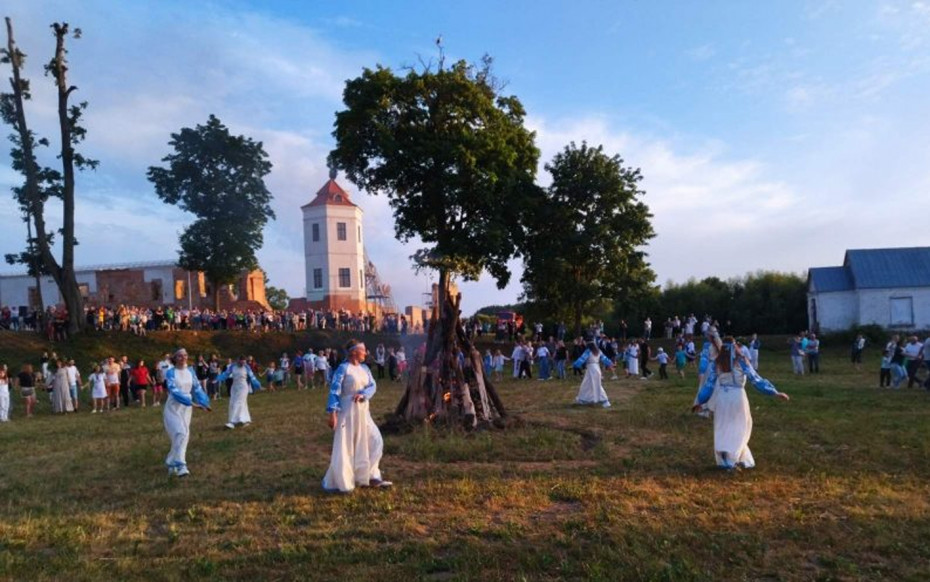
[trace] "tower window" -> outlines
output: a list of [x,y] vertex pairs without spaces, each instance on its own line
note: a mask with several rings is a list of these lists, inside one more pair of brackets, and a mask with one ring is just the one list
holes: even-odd
[[360,225],[357,227],[358,235],[358,242],[361,242],[362,240],[361,226]]
[[318,223],[314,223],[313,225],[312,223],[312,242],[319,242],[320,238],[320,232],[319,225]]
[[347,230],[346,223],[340,221],[337,225],[337,240],[342,241],[347,241]]
[[313,271],[313,289],[320,289],[323,287],[323,283],[322,268],[314,268]]
[[349,288],[351,285],[350,277],[351,277],[349,268],[339,268],[339,288]]

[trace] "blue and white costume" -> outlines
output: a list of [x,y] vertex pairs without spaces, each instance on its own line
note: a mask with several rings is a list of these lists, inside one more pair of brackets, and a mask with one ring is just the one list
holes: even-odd
[[248,365],[231,364],[223,373],[218,375],[217,382],[222,383],[232,377],[232,385],[230,391],[229,411],[227,427],[232,428],[237,424],[247,424],[251,422],[247,399],[251,389],[259,390],[262,386]]
[[189,439],[193,403],[209,408],[210,400],[191,368],[184,368],[170,368],[165,374],[167,391],[169,395],[165,404],[163,416],[165,429],[171,441],[171,449],[165,462],[172,474],[181,475],[187,475],[186,452]]
[[606,409],[611,406],[602,384],[602,374],[600,366],[610,367],[613,363],[602,353],[592,354],[590,349],[586,349],[584,353],[574,362],[573,367],[578,369],[585,368],[585,374],[575,401],[578,404],[599,404]]
[[714,412],[714,451],[717,464],[722,467],[731,468],[738,465],[747,469],[755,466],[754,460],[748,445],[752,430],[752,419],[748,400],[745,390],[747,378],[758,391],[766,395],[775,396],[778,392],[772,383],[758,375],[744,357],[731,357],[731,372],[718,373],[716,362],[710,360],[707,378],[697,396],[697,404],[705,404],[714,395],[716,402]]
[[694,405],[702,404],[702,408],[699,414],[709,418],[713,412],[716,404],[716,399],[712,394],[711,399],[704,403],[699,402],[699,394],[707,379],[710,367],[712,362],[717,356],[717,351],[711,340],[705,340],[702,349],[699,360],[698,369],[698,394],[695,395]]
[[[379,465],[383,451],[382,437],[370,414],[369,401],[376,392],[376,384],[367,364],[350,364],[346,361],[337,367],[333,374],[327,406],[327,413],[338,412],[330,465],[323,479],[322,486],[328,491],[350,492],[357,486],[368,486],[371,481],[382,481]],[[355,396],[361,394],[362,401],[354,402]]]

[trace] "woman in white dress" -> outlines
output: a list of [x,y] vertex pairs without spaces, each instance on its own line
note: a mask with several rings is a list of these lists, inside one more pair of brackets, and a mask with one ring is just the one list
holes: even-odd
[[73,412],[74,408],[70,393],[70,387],[65,362],[58,359],[56,363],[57,367],[52,378],[52,385],[51,398],[52,408],[54,413],[62,413]]
[[376,390],[376,384],[368,367],[363,363],[367,354],[365,344],[351,339],[346,348],[347,359],[335,369],[330,386],[330,391],[327,405],[328,425],[334,432],[331,462],[322,482],[324,491],[350,493],[356,486],[389,487],[392,483],[382,479],[379,465],[383,451],[383,439],[370,414],[369,402]]
[[697,397],[697,402],[691,409],[696,412],[713,396],[715,397],[714,418],[714,452],[717,465],[726,469],[755,467],[755,462],[748,445],[752,430],[752,420],[745,385],[748,379],[759,392],[787,401],[788,395],[778,391],[772,383],[757,374],[732,337],[726,337],[716,346],[717,357],[710,361],[706,380]]
[[4,364],[0,366],[0,422],[9,422],[10,400],[10,392],[9,388],[10,384],[10,380],[7,366]]
[[229,413],[228,420],[225,426],[228,429],[234,429],[236,424],[249,425],[251,421],[248,405],[248,395],[252,389],[257,390],[261,388],[260,382],[254,375],[248,364],[245,356],[240,356],[237,363],[228,366],[226,370],[218,376],[216,381],[221,384],[232,377],[232,385],[230,391]]
[[165,371],[165,380],[168,396],[164,406],[164,425],[171,442],[171,448],[165,462],[168,467],[169,475],[184,477],[190,474],[186,462],[186,452],[190,434],[190,427],[193,406],[210,412],[210,400],[193,371],[187,365],[188,353],[182,348],[175,352],[173,359],[174,367]]
[[628,378],[632,377],[635,378],[639,376],[639,345],[635,339],[629,343],[624,353],[624,356],[626,360],[626,377]]
[[575,400],[576,404],[599,404],[606,409],[611,406],[602,384],[602,374],[600,366],[604,365],[607,369],[613,369],[614,365],[609,359],[601,353],[593,342],[578,359],[574,362],[573,367],[586,370],[584,377]]
[[102,370],[101,365],[95,365],[92,373],[89,378],[89,382],[92,390],[92,397],[94,405],[92,413],[102,413],[107,411],[108,403],[108,397],[106,385],[106,375]]

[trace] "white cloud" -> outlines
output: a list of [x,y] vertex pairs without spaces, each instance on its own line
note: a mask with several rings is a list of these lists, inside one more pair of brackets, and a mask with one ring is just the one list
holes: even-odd
[[700,62],[709,60],[715,56],[718,53],[713,45],[708,43],[689,49],[685,54],[692,60]]
[[[654,213],[657,236],[647,248],[659,281],[716,275],[725,277],[762,269],[800,271],[810,266],[839,264],[844,248],[930,244],[930,235],[900,229],[909,215],[929,215],[930,159],[924,128],[930,106],[908,99],[905,107],[881,108],[883,99],[895,96],[906,80],[924,79],[930,66],[926,53],[926,2],[911,2],[880,12],[878,25],[862,27],[862,38],[875,37],[869,56],[852,74],[828,67],[822,75],[805,59],[811,40],[806,36],[783,36],[777,50],[767,54],[763,41],[746,41],[715,72],[714,82],[754,102],[741,114],[766,116],[774,133],[731,142],[725,126],[716,134],[680,135],[690,129],[676,119],[652,124],[652,134],[615,121],[622,111],[583,111],[557,119],[535,111],[527,124],[539,134],[541,184],[550,181],[542,166],[572,140],[601,146],[643,170],[645,201]],[[268,179],[278,220],[268,226],[259,256],[274,284],[297,296],[305,290],[300,209],[328,178],[324,160],[331,146],[332,113],[339,108],[343,81],[378,61],[378,55],[343,49],[312,27],[255,13],[235,12],[226,5],[172,2],[133,3],[12,0],[9,7],[21,46],[27,52],[35,96],[28,109],[36,131],[55,136],[54,90],[40,72],[51,48],[47,14],[82,26],[85,38],[71,44],[72,79],[80,88],[78,98],[88,100],[86,151],[102,161],[98,172],[79,176],[79,264],[170,258],[176,255],[177,234],[192,218],[158,201],[145,179],[145,169],[167,154],[170,133],[204,122],[213,112],[234,132],[262,141],[275,167]],[[431,280],[412,274],[409,257],[418,246],[395,241],[392,212],[386,199],[361,193],[343,178],[339,180],[363,209],[368,251],[400,304],[419,303]],[[467,314],[484,304],[513,302],[519,293],[519,261],[513,261],[514,277],[505,291],[498,291],[490,278],[462,285]],[[22,247],[22,227],[14,204],[0,204],[0,220],[11,227],[0,231],[0,250],[11,253]],[[809,2],[808,18],[824,20],[842,8],[840,2]],[[688,58],[724,60],[717,43],[705,43],[685,52]],[[22,180],[3,163],[0,167],[0,187],[5,191]],[[785,121],[784,109],[805,122],[775,133]],[[327,23],[344,28],[370,28],[347,17]],[[714,112],[726,127],[738,125],[738,119]],[[662,116],[660,108],[643,114]]]

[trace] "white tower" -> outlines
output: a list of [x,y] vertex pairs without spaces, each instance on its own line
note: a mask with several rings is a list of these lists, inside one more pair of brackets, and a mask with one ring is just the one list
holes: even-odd
[[355,312],[367,309],[364,252],[362,233],[362,210],[351,201],[349,195],[335,182],[336,170],[330,169],[330,178],[318,192],[312,201],[302,207],[304,236],[307,300],[311,307],[319,309],[345,309]]

